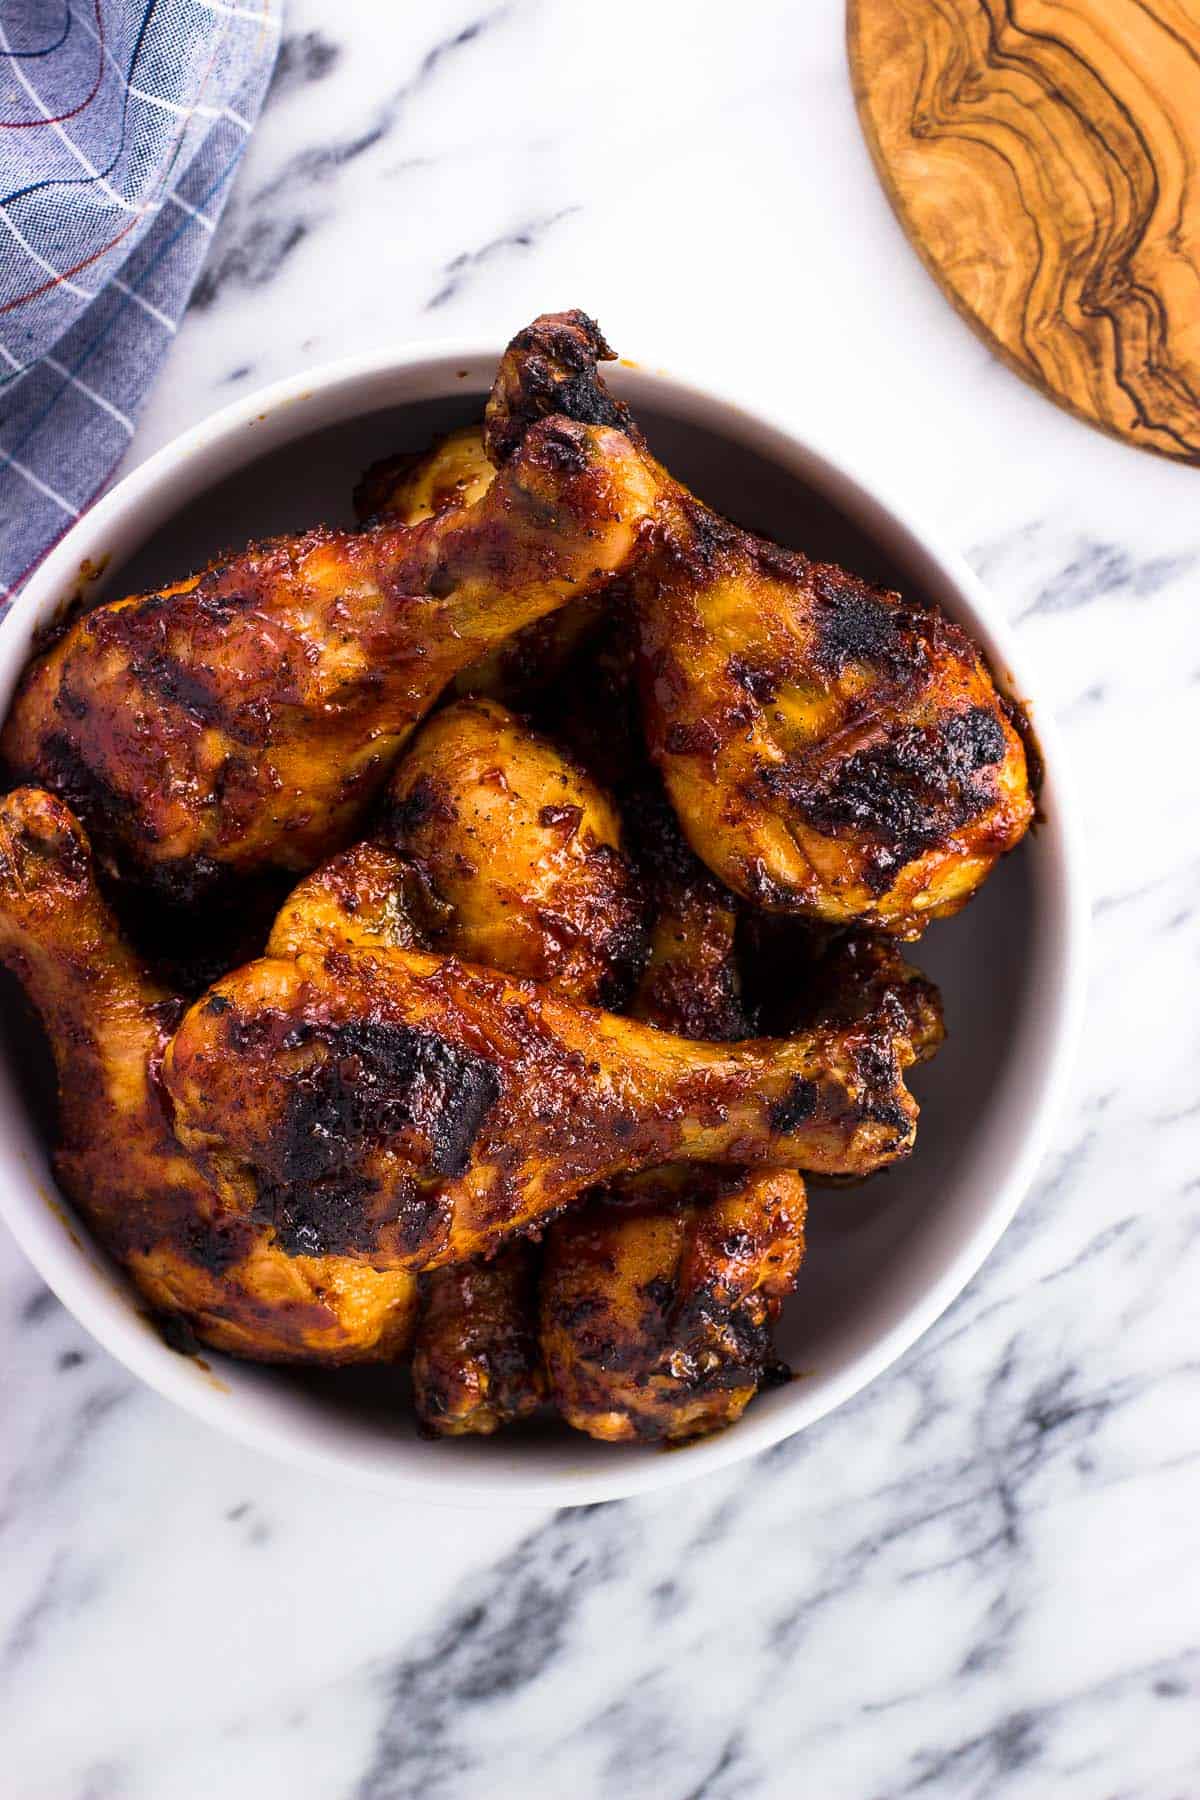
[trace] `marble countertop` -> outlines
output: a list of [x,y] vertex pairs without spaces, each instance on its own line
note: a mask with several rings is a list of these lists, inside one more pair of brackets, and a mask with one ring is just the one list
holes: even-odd
[[991,359],[923,274],[877,187],[856,126],[843,57],[841,0],[611,0],[601,9],[552,0],[447,0],[426,9],[359,0],[288,0],[281,69],[196,297],[129,455],[133,462],[235,394],[312,362],[417,336],[503,336],[545,307],[584,305],[625,353],[702,368],[844,448],[965,548],[1037,663],[1075,764],[1095,894],[1094,970],[1083,1054],[1051,1155],[1015,1224],[967,1293],[895,1369],[833,1417],[760,1459],[657,1497],[564,1513],[432,1510],[297,1474],[219,1437],[138,1385],[74,1324],[7,1240],[0,1242],[0,1789],[15,1800],[485,1799],[573,1794],[631,1800],[883,1799],[1185,1800],[1200,1793],[1200,1176],[1198,1017],[1200,762],[1194,747],[1200,656],[1197,473],[1135,454],[1057,412]]

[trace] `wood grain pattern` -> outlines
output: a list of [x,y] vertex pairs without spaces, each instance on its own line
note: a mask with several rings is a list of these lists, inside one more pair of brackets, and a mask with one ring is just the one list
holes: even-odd
[[1133,443],[1185,461],[1200,462],[1200,0],[849,0],[848,37],[856,100],[871,152],[897,213],[931,271],[965,317],[1010,364],[1070,410]]

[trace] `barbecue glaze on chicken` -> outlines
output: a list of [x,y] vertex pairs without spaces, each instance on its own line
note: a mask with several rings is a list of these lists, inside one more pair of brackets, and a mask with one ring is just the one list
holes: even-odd
[[20,981],[46,1029],[59,1077],[59,1142],[54,1168],[63,1190],[160,1317],[183,1324],[204,1344],[256,1360],[334,1363],[392,1359],[407,1349],[416,1313],[416,1281],[402,1271],[377,1272],[356,1258],[294,1255],[278,1246],[268,1225],[230,1211],[176,1140],[160,1080],[162,1056],[183,1004],[154,980],[125,943],[96,882],[87,838],[62,801],[43,791],[25,788],[0,798],[0,960]]
[[346,842],[380,788],[403,741],[455,674],[499,641],[627,566],[656,497],[644,459],[621,434],[565,420],[546,420],[475,505],[455,506],[410,527],[387,521],[359,534],[321,529],[251,547],[179,588],[102,605],[82,618],[26,672],[0,743],[0,752],[14,775],[54,789],[74,807],[117,867],[178,901],[190,900],[227,878],[275,868],[304,872]]
[[[753,536],[714,513],[656,464],[660,501],[653,528],[633,571],[643,712],[648,746],[693,849],[728,887],[765,909],[796,912],[838,924],[862,923],[908,939],[967,902],[996,861],[1024,835],[1034,811],[1024,744],[975,644],[938,610]],[[530,425],[548,412],[601,421],[645,445],[626,408],[605,390],[595,363],[613,356],[593,322],[578,312],[543,316],[514,339],[502,361],[486,414],[486,443],[498,464],[517,452]]]

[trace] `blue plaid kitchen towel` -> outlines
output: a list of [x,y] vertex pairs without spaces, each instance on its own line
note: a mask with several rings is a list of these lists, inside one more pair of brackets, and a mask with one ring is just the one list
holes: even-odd
[[43,556],[105,485],[126,447],[136,419],[182,315],[268,83],[278,44],[282,0],[0,0],[0,613]]

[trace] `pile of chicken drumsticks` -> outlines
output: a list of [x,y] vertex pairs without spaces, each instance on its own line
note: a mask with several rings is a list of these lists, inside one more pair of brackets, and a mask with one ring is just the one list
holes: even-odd
[[[60,1082],[58,1182],[161,1319],[238,1357],[319,1364],[410,1361],[416,1415],[429,1434],[487,1433],[550,1402],[570,1425],[605,1440],[681,1440],[732,1423],[776,1368],[770,1330],[804,1257],[805,1175],[861,1179],[912,1150],[917,1108],[903,1077],[942,1041],[940,998],[895,947],[961,907],[1028,828],[1035,807],[1020,719],[967,635],[939,612],[737,529],[671,478],[597,370],[612,354],[592,320],[572,312],[541,316],[504,353],[482,424],[370,470],[357,491],[360,530],[317,529],[251,546],[170,587],[96,607],[69,624],[26,670],[0,743],[9,790],[0,801],[0,952],[43,1020]],[[271,924],[219,979],[181,977],[130,922],[151,915],[175,938],[198,916],[245,915],[291,888]]]

